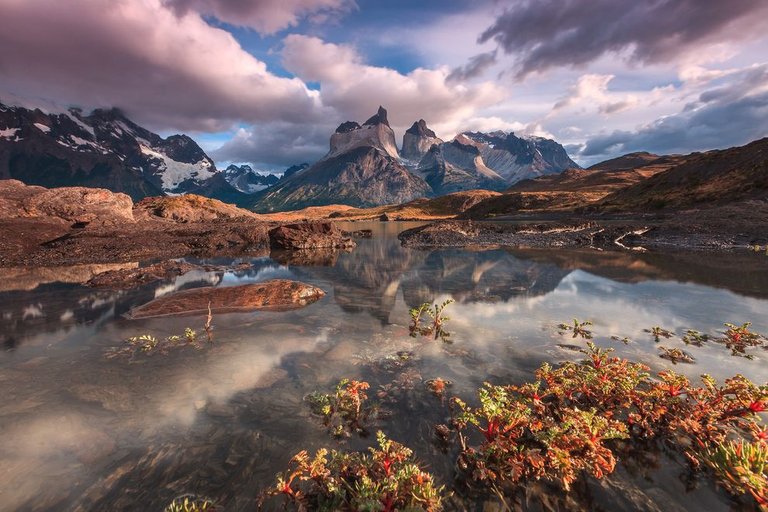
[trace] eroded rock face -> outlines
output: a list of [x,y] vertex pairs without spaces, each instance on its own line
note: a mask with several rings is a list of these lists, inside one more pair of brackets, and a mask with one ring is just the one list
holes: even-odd
[[269,231],[270,244],[273,249],[284,250],[299,250],[321,248],[351,248],[356,245],[354,241],[344,235],[342,231],[332,223],[298,223],[279,226]]
[[59,219],[69,223],[73,223],[115,226],[135,222],[133,214],[133,202],[128,195],[103,189],[82,187],[66,187],[50,189],[39,186],[29,186],[17,180],[0,180],[0,216],[5,219],[14,218],[44,218]]
[[159,298],[141,306],[132,309],[127,317],[134,319],[201,314],[207,314],[209,303],[212,314],[261,310],[281,311],[304,307],[322,298],[326,294],[322,289],[301,282],[281,279],[276,279],[255,284],[227,287],[206,287],[186,290]]
[[436,136],[435,132],[428,128],[426,122],[422,119],[416,122],[404,133],[401,156],[406,159],[418,162],[430,149],[433,145],[443,143],[443,141]]

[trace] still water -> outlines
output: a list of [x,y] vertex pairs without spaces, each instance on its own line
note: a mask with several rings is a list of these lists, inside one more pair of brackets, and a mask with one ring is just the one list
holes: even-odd
[[[717,335],[724,322],[752,322],[755,330],[768,333],[768,259],[759,255],[672,255],[552,250],[414,250],[401,248],[396,236],[408,223],[356,223],[351,229],[373,228],[373,238],[359,240],[355,251],[312,258],[266,257],[191,262],[238,266],[236,271],[191,272],[174,280],[127,291],[94,290],[75,283],[111,265],[52,269],[0,269],[0,479],[0,510],[160,510],[178,495],[193,494],[209,497],[229,511],[253,510],[256,496],[297,451],[325,446],[352,450],[373,445],[374,437],[334,440],[310,413],[303,397],[315,390],[330,391],[343,376],[370,381],[372,397],[384,386],[389,390],[384,407],[390,414],[371,426],[410,446],[442,483],[451,483],[453,461],[433,444],[432,425],[446,421],[445,408],[425,388],[424,381],[438,377],[452,381],[451,392],[470,401],[483,380],[498,383],[527,381],[541,363],[580,358],[570,345],[580,342],[557,334],[557,323],[591,319],[597,343],[660,370],[673,364],[658,357],[658,344],[643,330],[657,325],[681,334],[691,328]],[[203,286],[228,286],[286,277],[317,285],[328,295],[300,311],[222,314],[214,317],[214,343],[199,349],[184,347],[162,354],[110,357],[131,336],[150,334],[159,338],[182,333],[188,327],[201,331],[204,319],[193,317],[131,321],[122,317],[131,307],[177,290]],[[614,510],[630,506],[620,498],[634,489],[664,510],[735,510],[732,501],[705,481],[687,482],[682,467],[657,454],[641,462],[623,461],[609,483],[590,482],[575,489],[569,509]],[[659,345],[683,348],[697,358],[694,365],[677,364],[674,369],[693,377],[707,372],[720,379],[739,373],[763,384],[768,378],[767,352],[757,348],[754,361],[732,356],[720,343],[686,348],[677,336]],[[457,301],[447,308],[452,344],[408,336],[410,307],[451,298]],[[492,501],[453,499],[448,509],[496,510]],[[394,370],[385,363],[401,350],[413,352],[407,364]],[[547,498],[531,496],[523,510],[545,509]],[[627,345],[610,339],[612,335],[632,339]]]

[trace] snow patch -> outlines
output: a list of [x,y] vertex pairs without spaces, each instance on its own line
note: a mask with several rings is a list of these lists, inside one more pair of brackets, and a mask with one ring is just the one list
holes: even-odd
[[74,122],[79,125],[82,129],[89,133],[95,138],[95,132],[93,127],[89,126],[75,115],[70,112],[66,112],[65,115],[69,117]]
[[33,123],[35,127],[36,127],[41,131],[46,134],[50,133],[51,128],[46,125],[39,123]]
[[215,174],[211,169],[212,166],[210,161],[204,159],[194,163],[186,163],[175,161],[166,155],[144,145],[140,145],[141,152],[159,162],[157,173],[160,175],[163,190],[167,192],[173,191],[183,182],[191,179],[199,182],[213,177]]
[[20,129],[18,128],[7,128],[9,129],[4,129],[0,130],[0,138],[4,138],[9,139],[13,138]]

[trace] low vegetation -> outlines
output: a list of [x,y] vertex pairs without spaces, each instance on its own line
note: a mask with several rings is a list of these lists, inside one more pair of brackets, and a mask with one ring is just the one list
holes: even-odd
[[435,340],[440,339],[445,342],[448,342],[451,335],[444,327],[446,322],[451,318],[443,315],[444,309],[455,301],[452,299],[448,299],[440,304],[424,303],[418,307],[410,310],[411,322],[409,328],[410,334],[413,338],[419,336],[430,337]]
[[337,385],[333,393],[314,392],[308,395],[306,399],[310,406],[312,413],[322,418],[324,424],[334,436],[339,437],[347,436],[353,433],[365,433],[367,423],[376,417],[377,407],[367,404],[368,396],[366,392],[370,386],[368,382],[346,379],[342,379]]
[[437,511],[442,509],[443,487],[436,485],[433,476],[422,469],[416,462],[410,449],[399,443],[388,439],[381,431],[377,435],[378,447],[369,449],[369,453],[354,452],[350,453],[333,450],[319,449],[313,458],[305,451],[301,451],[291,459],[290,468],[278,476],[275,486],[264,494],[263,501],[275,496],[284,496],[287,506],[291,505],[300,510],[327,511],[377,511],[390,512],[398,510],[421,511]]
[[561,335],[571,331],[572,335],[572,338],[592,339],[593,335],[589,327],[593,325],[591,321],[580,322],[579,320],[574,318],[571,324],[562,323],[558,325],[559,332]]
[[214,503],[209,500],[192,496],[184,496],[173,500],[164,510],[164,512],[216,512],[219,510]]
[[[495,494],[506,506],[529,482],[544,481],[568,491],[580,479],[587,476],[599,479],[614,472],[620,456],[628,449],[643,450],[655,444],[687,464],[690,471],[706,474],[732,495],[754,501],[760,510],[768,510],[768,428],[763,420],[768,409],[768,385],[757,385],[740,374],[719,383],[706,374],[696,383],[669,369],[652,376],[648,366],[612,355],[613,349],[599,348],[593,341],[590,321],[559,325],[560,333],[585,340],[584,358],[555,366],[545,363],[535,372],[535,380],[521,384],[482,384],[475,402],[449,396],[451,382],[440,377],[424,381],[422,390],[441,399],[439,407],[446,407],[450,422],[433,426],[436,437],[455,457],[456,487]],[[264,500],[283,495],[287,504],[301,510],[439,510],[448,494],[430,474],[416,464],[412,451],[378,433],[378,446],[365,453],[320,449],[313,458],[304,450],[291,459],[291,468],[278,476],[275,486],[264,493]],[[307,398],[314,411],[337,436],[360,430],[373,409],[366,404],[368,383],[344,379],[331,394],[314,393]],[[689,329],[680,339],[688,346],[699,346],[712,340],[725,344],[736,355],[745,355],[746,349],[764,345],[765,338],[746,325],[727,324],[720,338]],[[444,320],[441,307],[426,303],[410,313],[416,328],[431,329],[430,325],[419,327],[427,311],[430,318]],[[659,346],[660,356],[674,363],[695,364],[694,356],[680,348]],[[412,369],[405,362],[416,359],[410,355],[393,359],[392,374],[406,374]],[[676,337],[672,331],[657,327],[645,330],[656,339]],[[614,336],[615,340],[630,343],[630,339]],[[396,395],[385,389],[384,396]]]

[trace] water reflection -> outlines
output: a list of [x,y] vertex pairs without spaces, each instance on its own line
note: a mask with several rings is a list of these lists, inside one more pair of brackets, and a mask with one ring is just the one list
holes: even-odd
[[[375,390],[398,377],[375,366],[376,361],[403,349],[415,353],[407,377],[418,382],[440,377],[454,382],[452,391],[468,399],[483,380],[499,382],[529,378],[539,363],[579,357],[560,345],[573,342],[556,334],[556,324],[574,317],[593,320],[597,342],[660,369],[671,365],[658,357],[657,345],[642,329],[657,325],[680,332],[692,328],[716,333],[722,322],[753,322],[756,330],[768,333],[767,259],[743,257],[497,249],[482,251],[447,249],[423,251],[401,249],[395,234],[407,224],[375,223],[373,239],[359,240],[355,251],[308,254],[273,254],[272,258],[193,260],[213,267],[125,292],[94,290],[70,282],[79,270],[60,269],[63,283],[56,282],[56,272],[7,274],[0,297],[0,332],[7,351],[0,353],[0,467],[0,510],[57,510],[160,509],[176,495],[194,492],[210,496],[233,510],[252,510],[255,491],[265,486],[296,450],[335,445],[309,416],[302,397],[316,389],[328,389],[342,377],[368,379]],[[189,348],[130,361],[103,357],[126,337],[146,333],[164,337],[202,326],[204,318],[125,320],[122,315],[130,308],[174,291],[199,286],[228,286],[279,277],[300,279],[327,290],[327,297],[300,311],[218,315],[214,320],[215,344],[200,350]],[[405,442],[445,481],[449,481],[453,464],[431,444],[431,424],[445,420],[422,384],[408,391],[390,419],[378,424],[393,438]],[[707,371],[720,378],[739,372],[761,382],[768,378],[761,351],[755,361],[731,358],[721,345],[690,348],[698,364],[674,367],[694,377]],[[640,486],[669,497],[670,507],[707,502],[710,510],[728,510],[728,501],[711,489],[688,490],[665,465],[647,471]],[[458,301],[447,309],[453,346],[409,337],[408,309],[424,302],[440,302],[448,297]],[[601,493],[604,509],[620,508],[619,498]],[[350,449],[366,447],[370,440],[353,438],[344,443]],[[613,334],[634,340],[626,346],[609,340]],[[574,497],[579,507],[590,510],[590,500]],[[678,338],[663,343],[683,347]]]

